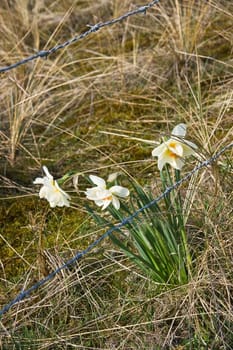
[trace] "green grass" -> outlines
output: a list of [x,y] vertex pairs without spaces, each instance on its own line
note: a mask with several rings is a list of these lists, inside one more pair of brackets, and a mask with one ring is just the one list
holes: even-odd
[[[86,175],[95,174],[106,178],[109,173],[119,171],[139,182],[144,189],[151,189],[154,197],[162,191],[156,160],[151,157],[152,146],[132,138],[159,141],[161,134],[169,135],[176,123],[188,124],[188,138],[199,145],[199,158],[208,157],[232,141],[232,112],[233,108],[232,89],[232,24],[233,6],[230,1],[183,1],[161,0],[159,5],[148,11],[146,15],[135,16],[119,24],[106,28],[51,56],[46,60],[38,60],[1,75],[0,116],[0,302],[2,306],[11,300],[24,288],[28,288],[91,243],[104,232],[91,218],[85,209],[87,202],[83,193],[88,185],[84,175],[79,177],[78,192],[74,187],[71,179],[61,186],[72,196],[72,208],[50,208],[46,201],[39,200],[33,180],[41,174],[41,166],[46,164],[56,179],[73,170]],[[181,188],[189,248],[193,257],[193,275],[187,284],[164,290],[139,269],[107,239],[74,266],[64,271],[27,299],[11,309],[0,321],[0,349],[117,349],[176,350],[229,349],[233,348],[232,289],[232,149],[226,152],[214,165],[202,170]],[[37,2],[4,0],[0,6],[1,66],[12,63],[41,49],[49,48],[87,29],[86,25],[111,19],[143,3],[142,1],[76,1],[66,0]],[[197,160],[191,158],[184,169],[184,173],[194,168]],[[110,133],[129,136],[123,138]]]

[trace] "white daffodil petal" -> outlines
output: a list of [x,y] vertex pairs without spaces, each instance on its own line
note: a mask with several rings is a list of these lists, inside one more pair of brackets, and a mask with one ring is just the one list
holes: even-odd
[[42,199],[43,198],[47,199],[48,193],[48,188],[45,186],[44,186],[40,189],[39,193],[39,197]]
[[186,133],[186,124],[182,123],[174,127],[171,134],[178,137],[185,137]]
[[65,195],[63,196],[70,200],[71,198],[66,192],[61,189],[57,182],[58,181],[54,181],[54,185],[59,192],[63,195]]
[[106,190],[102,190],[99,195],[99,199],[107,200],[111,200],[112,198],[112,194],[110,190],[104,189]]
[[47,167],[45,166],[43,166],[43,170],[46,175],[47,178],[52,179],[53,179],[53,177],[49,172]]
[[55,208],[57,206],[56,202],[49,201],[49,203],[51,208]]
[[127,188],[120,186],[119,186],[115,185],[117,186],[112,186],[109,190],[111,193],[117,196],[124,198],[128,196],[129,196],[129,190]]
[[41,189],[39,194],[40,198],[44,198],[49,202],[51,207],[60,206],[58,207],[66,206],[70,206],[70,204],[67,200],[71,198],[68,195],[53,189],[45,186],[44,185]]
[[167,163],[171,165],[173,168],[178,169],[177,163],[177,159],[181,158],[179,157],[174,155],[170,155],[169,150],[168,152],[164,152],[163,156],[160,157],[158,163],[159,170],[162,170],[163,166]]
[[99,207],[104,205],[104,201],[102,200],[96,200],[94,201],[97,206],[99,206]]
[[178,167],[177,159],[179,158],[168,158],[166,161],[166,163],[170,164],[174,169],[180,169],[179,165]]
[[156,148],[152,150],[152,156],[154,156],[154,157],[158,156],[163,152],[166,147],[164,143],[163,143],[157,147]]
[[99,187],[95,187],[91,189],[87,189],[87,191],[85,193],[88,199],[91,200],[97,201],[100,200],[104,200],[105,198],[112,197],[112,195],[110,191],[109,190],[103,189]]
[[89,177],[94,184],[100,187],[105,188],[106,188],[106,184],[105,180],[99,177],[94,175],[90,175]]
[[93,187],[95,188],[91,188],[87,189],[85,193],[88,199],[93,200],[99,200],[97,199],[101,198],[102,191],[100,191],[102,190],[98,188],[100,187]]
[[103,201],[104,203],[102,209],[103,211],[105,209],[111,204],[112,200],[112,199],[107,200],[107,199]]
[[120,202],[118,198],[115,196],[113,196],[112,201],[112,203],[115,209],[118,210],[119,210],[120,206]]
[[182,143],[180,143],[180,142],[173,139],[168,140],[166,143],[165,143],[167,147],[166,151],[164,151],[164,155],[165,153],[166,155],[170,153],[172,157],[172,154],[179,156],[183,156],[183,150]]
[[59,206],[58,207],[68,206],[70,205],[67,199],[63,194],[64,193],[58,192],[51,192],[47,194],[47,198],[46,198],[49,202],[51,207]]
[[167,163],[167,161],[165,157],[162,156],[158,158],[158,169],[161,171],[166,163]]
[[175,148],[175,154],[176,154],[181,157],[183,156],[183,145],[180,143],[176,143]]
[[97,187],[93,188],[89,188],[85,190],[87,191],[84,192],[88,199],[93,200],[94,200],[98,197],[96,193],[96,191]]
[[69,200],[68,202],[68,198],[64,197],[62,197],[59,202],[60,204],[57,205],[59,206],[63,207],[61,206],[65,206],[69,207],[70,205]]
[[61,201],[60,198],[57,193],[49,193],[48,192],[47,197],[46,199],[51,203],[56,203],[56,204],[60,202]]
[[180,170],[181,170],[181,169],[184,165],[184,160],[182,158],[178,157],[175,159],[174,160],[173,165],[171,164],[175,169]]
[[39,184],[43,185],[44,183],[44,178],[38,178],[40,177],[36,178],[33,182],[33,184]]

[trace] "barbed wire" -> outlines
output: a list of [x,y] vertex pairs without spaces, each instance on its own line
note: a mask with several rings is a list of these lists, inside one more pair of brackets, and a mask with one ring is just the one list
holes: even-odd
[[190,178],[195,173],[201,169],[208,166],[216,160],[228,149],[233,148],[233,143],[232,143],[222,148],[219,152],[218,152],[210,158],[202,162],[198,165],[191,171],[173,185],[166,188],[164,192],[150,202],[143,206],[137,210],[131,215],[122,220],[122,221],[108,230],[101,236],[87,247],[84,251],[78,252],[75,256],[59,267],[42,279],[26,290],[21,291],[14,299],[3,307],[0,311],[0,317],[10,309],[14,305],[18,303],[30,295],[34,291],[51,279],[60,272],[64,269],[75,263],[75,262],[88,253],[102,241],[109,236],[113,232],[119,230],[124,226],[129,223],[142,212],[157,203],[162,199],[167,196],[170,192],[177,188],[184,182]]
[[25,64],[38,58],[46,58],[51,54],[72,44],[86,37],[90,34],[96,32],[102,28],[108,26],[115,24],[124,20],[129,17],[137,14],[142,13],[146,14],[146,11],[152,7],[160,1],[161,0],[154,0],[149,3],[134,10],[128,12],[114,19],[105,22],[101,22],[94,25],[87,25],[91,28],[90,29],[83,33],[70,39],[63,43],[55,46],[48,50],[42,50],[33,55],[32,55],[17,62],[13,64],[0,68],[0,73],[6,72],[15,68],[21,65]]

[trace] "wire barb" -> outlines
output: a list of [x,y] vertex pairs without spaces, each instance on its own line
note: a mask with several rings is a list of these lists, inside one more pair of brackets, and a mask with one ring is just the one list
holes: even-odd
[[27,297],[33,292],[50,280],[64,269],[75,263],[75,262],[88,253],[102,241],[106,238],[111,235],[111,233],[120,229],[124,226],[129,223],[142,212],[157,203],[162,199],[168,195],[171,191],[177,188],[184,182],[188,180],[193,174],[197,172],[201,169],[209,165],[215,161],[227,150],[233,147],[233,142],[232,144],[227,145],[214,155],[210,158],[202,162],[186,175],[174,184],[166,189],[164,192],[150,202],[134,212],[133,214],[125,218],[118,224],[112,227],[108,230],[101,236],[97,240],[93,242],[84,250],[78,253],[72,258],[49,274],[45,278],[40,280],[35,284],[28,289],[20,292],[13,300],[3,307],[0,311],[0,317],[10,309],[14,305],[21,301]]
[[139,7],[138,9],[130,11],[117,18],[110,20],[106,22],[101,22],[94,25],[86,25],[91,28],[87,31],[83,33],[68,40],[62,44],[57,45],[54,47],[48,50],[42,50],[40,51],[36,54],[28,57],[13,64],[0,68],[0,73],[6,72],[11,70],[30,61],[32,61],[39,58],[46,58],[51,54],[72,44],[84,38],[90,34],[93,33],[97,32],[99,30],[104,27],[109,26],[122,21],[129,17],[137,14],[142,13],[146,14],[146,11],[151,8],[161,0],[154,0],[147,4],[147,5]]
[[39,51],[38,53],[40,58],[45,58],[46,60],[49,54],[49,52],[47,51],[41,50],[43,51]]

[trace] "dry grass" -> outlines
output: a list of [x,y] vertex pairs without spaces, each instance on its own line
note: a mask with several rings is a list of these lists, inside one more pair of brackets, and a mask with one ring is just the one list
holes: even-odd
[[[0,251],[0,304],[5,305],[23,288],[28,287],[63,263],[79,250],[84,248],[103,232],[95,227],[83,208],[83,192],[87,182],[80,176],[78,193],[74,190],[72,180],[64,185],[72,196],[74,208],[49,210],[47,203],[38,200],[32,181],[40,172],[41,166],[46,164],[57,179],[69,170],[104,175],[118,170],[159,191],[159,175],[151,155],[152,147],[135,139],[158,140],[161,133],[167,133],[178,123],[187,122],[189,136],[199,147],[201,157],[207,157],[232,141],[233,82],[232,29],[233,5],[230,1],[163,0],[145,15],[132,17],[121,23],[92,34],[85,39],[43,60],[38,60],[1,75],[0,112]],[[106,240],[75,266],[64,271],[26,300],[13,307],[1,320],[0,348],[5,349],[170,349],[233,349],[232,324],[232,220],[232,148],[213,166],[194,176],[184,191],[185,209],[190,245],[194,256],[195,268],[192,279],[188,285],[167,291],[160,288],[138,272],[133,265]],[[49,48],[87,29],[86,25],[117,17],[143,1],[124,0],[52,1],[43,0],[32,2],[28,0],[13,1],[3,0],[0,6],[1,66],[14,62],[41,49]],[[109,133],[125,134],[129,138],[120,138]],[[195,161],[187,166],[189,170],[195,165]]]

